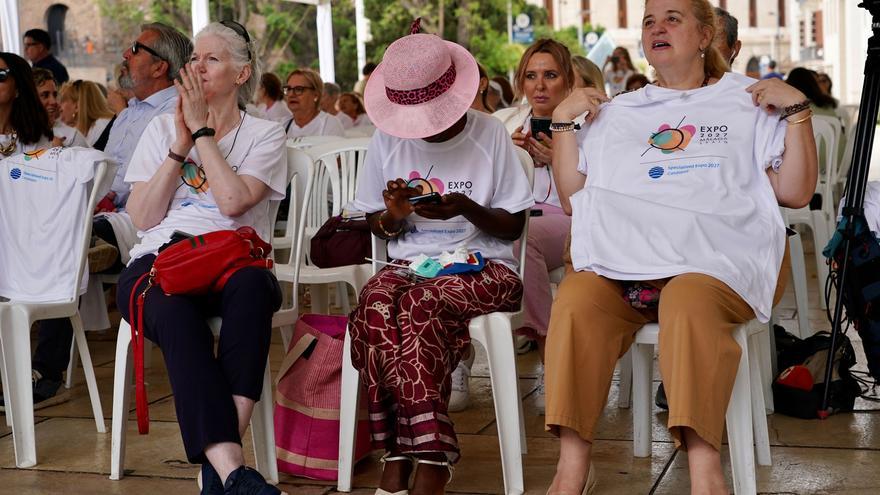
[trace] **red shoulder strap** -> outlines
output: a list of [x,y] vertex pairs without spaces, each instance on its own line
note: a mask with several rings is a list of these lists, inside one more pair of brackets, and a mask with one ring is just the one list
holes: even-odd
[[146,395],[144,375],[144,346],[143,323],[143,308],[146,293],[152,285],[151,277],[143,291],[138,292],[139,287],[145,278],[152,274],[149,272],[142,275],[133,286],[130,296],[129,306],[131,314],[131,340],[135,371],[136,414],[139,434],[149,434],[149,420],[148,403]]

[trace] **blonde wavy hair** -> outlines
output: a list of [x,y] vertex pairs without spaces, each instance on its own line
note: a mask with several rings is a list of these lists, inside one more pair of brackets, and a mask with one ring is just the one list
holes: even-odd
[[[729,69],[728,65],[712,42],[714,40],[717,29],[716,16],[714,6],[710,4],[708,0],[690,0],[690,5],[693,13],[700,25],[700,29],[707,29],[710,33],[708,46],[704,51],[704,71],[707,76],[717,78],[721,78]],[[650,0],[645,0],[646,7]]]
[[75,127],[82,135],[87,135],[96,121],[102,118],[112,118],[115,114],[111,109],[104,94],[96,83],[89,81],[78,80],[64,84],[59,92],[59,101],[72,101],[78,105]]

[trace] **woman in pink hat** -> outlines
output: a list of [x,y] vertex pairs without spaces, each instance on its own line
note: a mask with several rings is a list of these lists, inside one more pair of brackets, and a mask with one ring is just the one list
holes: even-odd
[[[468,323],[471,318],[496,311],[512,311],[519,307],[522,291],[512,247],[526,221],[525,211],[534,203],[528,179],[522,169],[508,134],[498,120],[469,108],[477,92],[479,77],[476,61],[464,48],[433,35],[411,34],[391,44],[365,87],[366,110],[377,130],[371,142],[355,200],[355,208],[367,212],[372,233],[388,241],[388,251],[395,264],[408,264],[421,254],[433,257],[460,247],[482,254],[486,266],[477,272],[428,278],[414,277],[408,269],[386,267],[367,283],[349,320],[352,360],[366,386],[373,446],[386,450],[385,467],[377,494],[441,494],[451,477],[451,465],[459,460],[459,445],[448,412],[451,374],[469,343]],[[411,198],[436,192],[437,202],[410,202]],[[411,489],[408,482],[414,469],[415,473]]]

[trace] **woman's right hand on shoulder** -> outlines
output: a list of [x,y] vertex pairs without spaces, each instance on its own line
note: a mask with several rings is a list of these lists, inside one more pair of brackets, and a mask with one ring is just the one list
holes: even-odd
[[515,145],[527,150],[528,150],[528,140],[529,136],[523,132],[523,126],[518,126],[511,135],[512,140]]
[[553,113],[553,122],[572,122],[577,117],[585,112],[589,112],[587,116],[587,121],[590,122],[594,120],[599,112],[599,107],[603,102],[611,101],[608,97],[596,88],[578,88],[572,90],[568,97],[557,106]]
[[413,205],[409,202],[409,198],[422,194],[420,185],[418,188],[410,187],[404,179],[400,178],[387,182],[386,188],[382,193],[385,205],[391,217],[397,220],[402,220],[408,217],[414,210]]

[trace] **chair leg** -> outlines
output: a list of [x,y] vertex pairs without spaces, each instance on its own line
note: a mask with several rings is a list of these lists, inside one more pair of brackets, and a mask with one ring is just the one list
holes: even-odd
[[357,421],[361,390],[358,371],[354,368],[351,359],[351,340],[347,330],[344,339],[341,385],[339,439],[337,492],[350,492],[354,462],[357,427]]
[[765,368],[762,369],[763,362],[760,358],[760,340],[764,332],[748,336],[748,361],[750,377],[750,402],[752,409],[752,417],[757,465],[771,466],[771,457],[767,419],[767,412],[765,408],[764,382],[762,378]]
[[809,322],[809,316],[808,293],[803,243],[800,234],[796,233],[789,237],[791,266],[794,285],[798,320],[798,336],[802,339],[812,335]]
[[329,314],[329,297],[328,284],[310,284],[309,287],[311,298],[311,304],[310,308],[312,313],[319,314]]
[[633,418],[633,451],[635,457],[651,457],[652,451],[651,398],[654,348],[653,344],[643,344],[635,343],[630,349],[632,360],[632,376],[633,398],[632,402]]
[[522,427],[519,423],[520,416],[506,413],[521,407],[516,366],[516,356],[513,341],[513,334],[509,317],[501,313],[493,313],[471,321],[470,328],[471,338],[481,343],[487,352],[502,462],[502,467],[505,490],[506,494],[522,494],[524,491],[521,436]]
[[735,382],[726,414],[726,421],[733,479],[734,483],[734,494],[739,495],[753,494],[757,493],[756,485],[752,410],[750,393],[751,391],[748,355],[748,347],[745,326],[741,326],[735,331],[734,336],[742,351],[742,356],[739,363]]
[[100,434],[106,432],[101,402],[93,366],[81,318],[78,312],[70,318],[73,329],[74,337],[74,341],[79,351],[78,353],[82,358],[82,364],[92,407],[97,430]]
[[74,372],[78,366],[78,361],[79,355],[77,351],[77,346],[75,338],[71,343],[71,348],[69,362],[66,374],[65,383],[65,388],[69,389],[72,387],[73,381]]
[[123,475],[126,439],[126,429],[129,411],[131,395],[131,380],[133,368],[131,345],[130,325],[122,319],[119,326],[115,359],[114,382],[111,431],[111,467],[110,480],[120,480]]
[[632,349],[630,348],[624,356],[618,361],[619,379],[618,408],[625,409],[629,408],[631,404],[632,392],[632,377],[633,371],[632,366]]
[[32,323],[25,311],[11,307],[1,309],[2,319],[0,323],[0,336],[5,367],[4,371],[5,381],[4,398],[6,402],[6,414],[11,418],[16,466],[20,468],[36,466],[35,433],[33,407],[33,394],[31,374],[31,351],[29,331]]
[[814,254],[817,267],[817,278],[819,290],[819,305],[822,310],[827,309],[824,296],[824,290],[829,270],[828,266],[824,257],[822,251],[830,239],[828,222],[824,213],[822,210],[812,210],[811,214],[813,218],[813,222]]
[[[7,382],[7,378],[8,374],[5,368],[5,360],[3,359],[2,344],[2,338],[0,338],[0,381],[2,381],[2,385],[4,390],[8,390],[10,387]],[[11,420],[11,416],[8,414],[4,414],[6,425],[11,428],[12,424]],[[8,406],[5,402],[5,395],[4,397],[4,407]]]
[[761,383],[763,388],[763,392],[766,414],[774,414],[775,407],[772,390],[772,384],[776,373],[774,360],[775,354],[775,339],[772,324],[764,324],[756,323],[764,326],[767,331],[763,331],[759,334],[754,336],[756,349],[750,353],[750,358],[757,360],[761,374]]
[[271,484],[277,484],[279,480],[275,443],[275,438],[273,416],[273,401],[271,374],[268,360],[264,372],[264,381],[260,400],[255,403],[250,424],[255,456],[255,467]]

